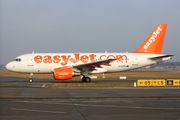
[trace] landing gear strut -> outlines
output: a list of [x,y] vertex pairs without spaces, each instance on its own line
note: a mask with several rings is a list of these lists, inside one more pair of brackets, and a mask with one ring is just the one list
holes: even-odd
[[85,82],[90,83],[91,82],[91,78],[89,77],[83,76],[82,78],[82,82]]
[[29,82],[32,83],[33,81],[33,73],[30,73],[30,75]]

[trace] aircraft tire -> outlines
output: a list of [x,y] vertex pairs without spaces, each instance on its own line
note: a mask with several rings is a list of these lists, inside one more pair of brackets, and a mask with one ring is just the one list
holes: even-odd
[[82,78],[82,82],[90,83],[91,82],[91,78],[89,77],[87,77],[83,76]]
[[86,82],[89,83],[91,82],[91,78],[90,77],[86,77]]
[[82,82],[86,82],[86,77],[84,75],[82,78]]
[[30,78],[29,81],[31,84],[33,81],[33,79]]

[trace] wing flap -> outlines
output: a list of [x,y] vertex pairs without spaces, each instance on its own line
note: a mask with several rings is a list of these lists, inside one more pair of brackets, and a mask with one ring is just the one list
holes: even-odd
[[108,59],[106,60],[102,60],[88,63],[81,64],[75,65],[74,64],[73,68],[81,68],[85,67],[92,68],[102,68],[102,66],[100,65],[111,66],[110,62],[111,64],[111,62],[117,60],[115,59]]

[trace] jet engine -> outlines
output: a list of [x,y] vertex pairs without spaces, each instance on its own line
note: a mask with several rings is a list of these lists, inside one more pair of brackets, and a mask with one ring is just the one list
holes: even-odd
[[72,68],[55,68],[54,71],[54,79],[59,80],[67,80],[72,78],[74,74],[72,70]]

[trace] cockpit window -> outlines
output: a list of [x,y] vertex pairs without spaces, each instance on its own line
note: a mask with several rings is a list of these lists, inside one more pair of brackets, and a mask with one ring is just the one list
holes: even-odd
[[14,61],[21,62],[21,58],[17,58],[12,61]]

